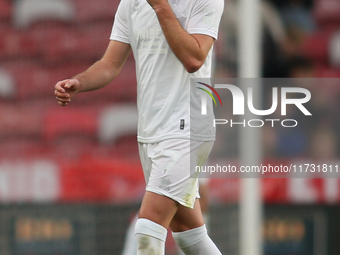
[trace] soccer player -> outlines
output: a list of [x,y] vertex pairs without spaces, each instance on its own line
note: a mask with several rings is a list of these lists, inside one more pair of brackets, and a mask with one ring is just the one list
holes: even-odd
[[191,176],[190,164],[203,165],[211,150],[215,136],[215,131],[211,124],[214,117],[210,101],[208,103],[207,114],[201,115],[200,98],[196,89],[190,90],[190,78],[211,78],[212,47],[215,39],[217,39],[218,28],[224,5],[224,0],[121,0],[117,11],[108,47],[103,57],[84,72],[77,75],[73,78],[58,82],[55,86],[55,95],[59,104],[65,107],[77,93],[99,89],[112,81],[119,73],[132,49],[136,64],[137,84],[138,128],[138,139],[140,156],[146,182],[146,188],[135,229],[138,247],[136,255],[158,254],[163,255],[167,230],[170,225],[175,241],[186,255],[217,255],[221,253],[209,237],[205,226],[200,207],[199,200],[197,175]]

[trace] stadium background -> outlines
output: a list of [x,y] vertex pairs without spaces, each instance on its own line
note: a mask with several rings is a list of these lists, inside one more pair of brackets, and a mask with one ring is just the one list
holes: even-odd
[[[144,182],[138,157],[136,138],[136,93],[134,64],[131,56],[116,81],[99,91],[78,95],[67,108],[61,107],[56,103],[53,93],[55,83],[82,71],[101,57],[106,48],[118,0],[26,0],[16,1],[0,0],[0,251],[1,255],[53,255],[120,254],[129,220],[137,209],[143,193]],[[263,2],[261,8],[263,16],[263,77],[297,77],[340,78],[340,3],[336,0],[323,0],[307,1],[292,0]],[[340,254],[338,240],[340,225],[340,196],[339,181],[334,179],[304,179],[299,182],[288,179],[263,179],[263,196],[265,203],[265,218],[263,227],[264,251],[266,255],[281,255]],[[266,129],[263,142],[264,159],[277,164],[299,158],[315,158],[332,163],[339,158],[339,109],[340,86],[336,82],[325,86],[312,87],[312,95],[316,97],[313,115],[315,125],[311,125],[297,132],[286,133]],[[210,183],[210,233],[224,254],[238,254],[238,208],[239,180],[229,179],[212,179]],[[216,57],[215,77],[236,77],[238,68],[237,57],[235,1],[226,2],[225,14],[221,23],[220,35],[215,47]],[[225,138],[230,146],[226,149],[232,159],[237,158],[237,136],[230,134]],[[170,243],[167,255],[176,254]],[[270,89],[265,87],[263,93],[267,93]]]

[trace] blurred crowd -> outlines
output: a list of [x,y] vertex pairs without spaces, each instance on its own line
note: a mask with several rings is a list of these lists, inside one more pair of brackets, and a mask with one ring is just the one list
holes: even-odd
[[[136,95],[133,59],[129,58],[119,78],[113,84],[92,94],[93,100],[85,93],[74,100],[72,108],[67,111],[58,108],[53,97],[53,86],[56,81],[69,77],[85,69],[102,56],[107,45],[115,11],[120,1],[104,0],[30,0],[20,1],[0,0],[0,109],[3,113],[0,119],[0,139],[2,143],[0,150],[2,155],[39,154],[55,150],[65,143],[70,144],[69,140],[71,136],[77,149],[69,149],[77,155],[81,155],[99,150],[102,154],[100,139],[105,128],[100,120],[108,107],[128,106],[135,103]],[[340,0],[267,0],[261,2],[262,22],[262,77],[269,78],[340,78]],[[314,116],[301,118],[299,127],[292,129],[278,129],[264,128],[265,157],[298,157],[335,158],[340,155],[340,135],[339,106],[340,86],[337,79],[314,79],[314,84],[306,82],[297,86],[308,88],[313,95],[308,107]],[[237,0],[226,0],[225,5],[225,12],[222,18],[219,39],[215,44],[216,58],[215,77],[237,77],[239,68],[237,58],[238,47],[237,38],[237,22],[240,17],[237,13]],[[264,86],[264,107],[271,105],[271,90],[273,86]],[[56,113],[65,118],[67,125],[53,117]],[[299,113],[298,108],[289,113],[293,116]],[[50,141],[45,137],[52,137]]]
[[[265,157],[291,158],[310,158],[324,160],[336,159],[340,154],[339,140],[340,136],[340,122],[339,118],[340,100],[340,80],[332,79],[318,79],[322,78],[340,78],[340,14],[340,2],[331,0],[290,0],[286,1],[273,0],[262,2],[261,8],[262,16],[262,78],[306,78],[305,82],[300,82],[295,86],[304,87],[311,91],[312,99],[306,106],[312,113],[312,117],[301,116],[301,112],[294,106],[285,118],[294,118],[300,122],[297,128],[277,128],[265,127],[263,133]],[[217,58],[216,77],[237,77],[239,67],[237,62],[237,21],[239,17],[236,10],[237,0],[226,1],[225,12],[221,26],[221,36],[216,46]],[[272,103],[272,88],[276,85],[264,85],[263,90],[265,97],[263,108],[269,109]]]

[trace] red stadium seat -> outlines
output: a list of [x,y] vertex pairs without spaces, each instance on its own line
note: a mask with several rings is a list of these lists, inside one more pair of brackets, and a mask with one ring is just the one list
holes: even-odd
[[[5,26],[0,29],[0,57],[6,60],[34,58],[34,60],[40,59],[45,52],[47,47],[53,47],[53,42],[62,36],[62,39],[64,39],[71,34],[71,29],[65,23],[56,21],[41,21],[39,22],[35,22],[28,30],[15,29],[9,26]],[[64,40],[64,44],[68,42]]]
[[13,1],[7,0],[1,0],[0,3],[0,20],[9,20],[11,17],[12,13],[12,9]]
[[44,63],[51,65],[55,65],[62,64],[63,60],[65,62],[73,59],[77,56],[81,57],[82,48],[81,50],[80,44],[83,39],[80,32],[76,29],[72,29],[69,25],[69,27],[53,27],[48,29],[44,34],[44,39],[41,45],[41,49]]
[[34,138],[39,139],[41,135],[42,131],[43,115],[44,108],[36,104],[11,104],[7,103],[5,104],[1,104],[0,109],[0,139],[6,139],[12,137],[21,138],[19,137]]
[[44,143],[37,139],[23,138],[17,139],[19,138],[7,138],[9,139],[2,140],[0,144],[0,159],[13,160],[21,160],[33,158],[39,158],[48,157],[49,155],[48,147]]
[[0,29],[0,59],[17,59],[37,57],[39,54],[39,46],[36,41],[33,34],[32,34],[27,31],[22,31],[14,30],[9,27],[4,27]]
[[104,20],[102,19],[111,20],[112,23],[113,22],[113,18],[118,6],[119,2],[118,0],[112,1],[114,0],[95,0],[97,1],[89,0],[72,0],[72,1],[75,6],[77,15],[77,19],[78,23],[91,22],[95,20]]
[[87,108],[83,107],[79,108],[70,106],[66,107],[55,106],[47,111],[44,118],[43,131],[43,137],[48,141],[56,140],[65,138],[74,137],[85,137],[94,140],[96,139],[97,130],[98,122],[98,109],[92,107]]
[[76,134],[70,135],[66,136],[62,136],[57,137],[53,140],[45,141],[48,146],[49,153],[49,157],[59,161],[62,160],[80,160],[83,158],[89,157],[96,153],[98,147],[95,140],[91,137],[81,136]]
[[[327,66],[318,66],[316,69],[316,77],[321,78],[340,78],[340,71],[339,67],[338,69],[331,68]],[[338,86],[339,88],[340,90],[340,86]],[[338,85],[340,85],[339,83]]]
[[109,38],[112,25],[111,23],[103,22],[95,22],[94,24],[90,24],[85,27],[80,26],[76,27],[70,26],[66,28],[59,28],[51,29],[46,33],[44,43],[40,46],[43,53],[44,62],[48,64],[59,64],[66,61],[85,60],[92,63],[102,57],[106,49],[109,42]]
[[[103,55],[108,45],[110,40],[109,40],[112,28],[112,22],[110,21],[104,21],[102,22],[97,22],[93,23],[83,26],[81,26],[81,31],[83,40],[88,41],[89,44],[85,50],[95,52],[100,57]],[[81,53],[85,55],[90,53],[84,52]]]
[[[91,64],[86,62],[81,64],[77,63],[53,67],[45,67],[35,62],[14,61],[12,62],[8,62],[3,65],[3,69],[13,77],[15,84],[15,98],[19,100],[46,98],[54,98],[53,94],[54,86],[58,81],[73,77],[75,75],[86,70]],[[122,71],[113,83],[99,90],[88,93],[80,93],[74,100],[74,105],[78,102],[90,102],[95,104],[98,103],[124,101],[134,101],[136,98],[136,81],[135,74],[134,63],[131,59],[126,62]]]
[[322,27],[332,27],[334,28],[339,26],[340,22],[340,14],[339,16],[340,10],[340,1],[336,0],[316,0],[314,4],[314,16],[318,24]]
[[16,97],[18,100],[29,99],[45,98],[47,97],[54,98],[53,93],[55,85],[57,81],[72,77],[76,74],[85,70],[88,68],[88,65],[76,65],[76,64],[65,66],[61,66],[54,68],[41,66],[36,63],[32,62],[15,61],[4,65],[4,69],[11,74],[14,79],[16,86]]
[[304,44],[303,48],[306,55],[313,61],[319,64],[328,64],[329,60],[329,44],[331,36],[334,32],[334,30],[319,30],[312,35],[307,38]]
[[62,188],[61,201],[85,201],[89,202],[102,201],[113,201],[121,203],[130,202],[134,200],[140,200],[145,188],[145,183],[143,176],[143,172],[139,161],[131,161],[122,160],[116,157],[108,157],[110,158],[96,157],[94,158],[88,157],[78,161],[61,162],[61,172]]

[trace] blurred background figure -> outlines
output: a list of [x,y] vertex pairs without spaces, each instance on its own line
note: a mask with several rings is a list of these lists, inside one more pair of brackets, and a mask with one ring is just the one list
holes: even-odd
[[[225,9],[225,13],[222,17],[221,25],[223,29],[220,40],[217,41],[217,58],[218,62],[217,67],[219,71],[217,75],[223,77],[236,77],[238,68],[237,63],[237,53],[238,49],[237,40],[237,24],[238,20],[237,5],[237,0],[226,1]],[[264,65],[267,65],[266,61],[270,61],[273,63],[279,61],[280,63],[281,54],[284,49],[287,38],[286,29],[278,11],[270,1],[263,1],[261,7],[263,31],[263,47],[265,48],[264,55]],[[281,68],[276,66],[273,68]]]

